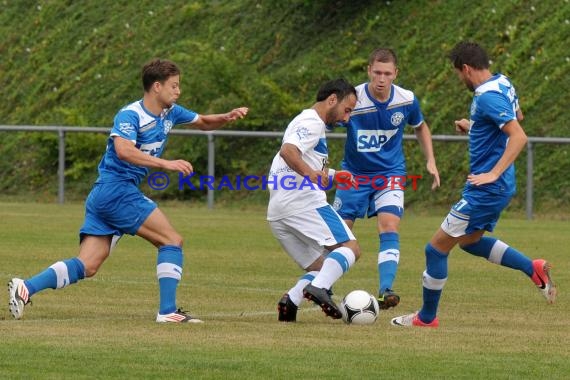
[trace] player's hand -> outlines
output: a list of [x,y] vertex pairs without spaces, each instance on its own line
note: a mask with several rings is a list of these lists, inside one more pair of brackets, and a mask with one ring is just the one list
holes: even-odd
[[462,120],[458,120],[454,121],[455,127],[456,132],[457,132],[464,135],[468,133],[470,129],[470,121],[466,119],[460,119]]
[[181,172],[182,173],[186,176],[192,173],[193,172],[193,168],[190,162],[183,160],[169,160],[165,166],[165,169],[173,171]]
[[310,181],[312,183],[317,185],[321,185],[321,187],[325,187],[325,189],[328,185],[329,181],[327,174],[323,171],[316,170],[312,170],[307,177]]
[[440,185],[440,179],[437,167],[434,161],[428,161],[426,167],[428,171],[433,177],[433,182],[431,188],[432,191],[439,187]]
[[318,185],[323,189],[328,189],[330,182],[330,178],[328,170],[328,167],[327,169],[322,171],[322,176],[317,180],[319,180]]
[[498,178],[498,177],[495,173],[489,172],[488,173],[474,174],[469,174],[467,178],[467,182],[471,184],[476,186],[480,186],[486,184],[495,182]]
[[244,118],[247,114],[250,108],[246,107],[241,107],[239,108],[233,109],[233,110],[226,114],[226,119],[228,122],[233,121]]
[[358,188],[356,180],[352,173],[348,171],[344,170],[340,170],[335,173],[334,179],[337,184],[337,185],[341,185],[339,189],[345,190],[343,189]]

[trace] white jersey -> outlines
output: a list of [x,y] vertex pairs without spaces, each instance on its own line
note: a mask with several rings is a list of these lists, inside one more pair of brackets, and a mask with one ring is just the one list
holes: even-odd
[[[274,157],[268,178],[268,187],[270,191],[270,197],[267,215],[267,220],[274,221],[309,210],[328,205],[326,194],[317,184],[310,184],[309,180],[290,168],[278,152]],[[288,126],[283,137],[282,144],[288,143],[297,146],[301,153],[303,161],[315,170],[324,170],[328,157],[328,151],[325,133],[326,125],[314,109],[306,109],[293,119]]]

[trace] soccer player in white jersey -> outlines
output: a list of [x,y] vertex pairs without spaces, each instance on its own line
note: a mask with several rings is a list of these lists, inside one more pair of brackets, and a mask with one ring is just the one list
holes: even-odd
[[549,303],[554,303],[556,296],[556,287],[550,275],[550,264],[542,259],[532,260],[514,248],[494,237],[484,237],[485,231],[492,232],[503,209],[507,207],[516,190],[514,161],[526,144],[527,137],[519,122],[523,118],[515,89],[509,79],[501,74],[492,74],[489,68],[489,61],[486,51],[475,42],[459,42],[451,52],[450,57],[457,74],[461,80],[474,95],[470,108],[470,120],[462,119],[455,122],[457,132],[469,134],[470,173],[462,194],[462,199],[453,206],[438,230],[425,247],[426,269],[423,273],[423,305],[419,312],[393,318],[391,324],[398,326],[438,327],[439,321],[436,315],[441,294],[448,275],[448,254],[457,243],[463,251],[486,259],[492,263],[521,271],[529,277]]
[[192,164],[184,159],[168,160],[160,158],[172,126],[184,124],[204,130],[214,130],[247,114],[248,108],[242,107],[223,114],[200,115],[175,103],[180,95],[180,71],[176,64],[167,60],[154,59],[142,68],[143,98],[123,107],[115,117],[106,150],[98,167],[99,175],[86,201],[85,221],[80,230],[79,256],[57,262],[39,273],[25,280],[14,278],[9,282],[9,309],[15,319],[22,318],[25,305],[29,303],[31,296],[47,288],[60,289],[85,278],[94,276],[122,234],[138,235],[153,244],[158,249],[157,262],[160,302],[156,322],[192,323],[201,322],[176,306],[176,289],[181,278],[183,263],[182,238],[154,202],[142,194],[138,187],[151,168],[182,172],[185,176],[193,172]]
[[356,87],[358,100],[349,122],[345,124],[348,131],[342,168],[350,172],[357,177],[358,186],[338,186],[333,206],[352,230],[356,218],[360,218],[377,216],[377,231],[379,235],[378,267],[379,279],[379,308],[386,309],[396,306],[401,298],[392,290],[399,262],[400,252],[399,227],[404,208],[404,196],[406,169],[403,147],[403,136],[406,125],[410,125],[413,129],[427,162],[427,170],[433,177],[432,190],[439,186],[440,181],[433,150],[430,130],[423,117],[418,100],[412,92],[394,84],[398,72],[397,57],[392,49],[380,48],[373,51],[369,57],[368,71],[369,81]]
[[280,150],[274,157],[268,177],[270,194],[267,216],[272,232],[288,255],[306,272],[278,303],[278,321],[291,322],[296,321],[297,311],[304,297],[320,305],[325,314],[335,319],[341,318],[341,312],[330,296],[330,288],[354,263],[359,258],[359,247],[354,236],[342,219],[327,202],[325,188],[329,187],[329,176],[334,176],[334,170],[326,167],[328,154],[325,132],[327,125],[347,120],[356,103],[356,93],[354,87],[343,78],[327,82],[321,86],[317,94],[316,102],[310,109],[306,109],[291,121],[285,132]]

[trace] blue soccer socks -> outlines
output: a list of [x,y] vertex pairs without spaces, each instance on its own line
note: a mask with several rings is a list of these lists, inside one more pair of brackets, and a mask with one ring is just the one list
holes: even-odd
[[425,248],[426,264],[426,269],[423,274],[423,305],[418,315],[419,319],[423,322],[429,324],[436,318],[438,305],[443,288],[447,280],[448,270],[448,254],[443,253],[438,251],[428,243]]
[[465,251],[473,255],[485,258],[489,261],[496,264],[514,269],[519,270],[525,273],[530,277],[533,273],[532,260],[500,240],[492,237],[482,237],[478,242],[460,247]]
[[386,289],[392,289],[393,284],[396,274],[398,268],[400,252],[399,235],[397,232],[388,232],[379,234],[380,245],[378,257],[379,288],[379,295],[383,294]]
[[24,283],[28,289],[30,298],[34,294],[47,288],[56,289],[65,287],[78,281],[85,277],[85,270],[84,265],[77,257],[63,261],[58,261],[43,271],[34,276],[29,279],[24,281]]
[[161,246],[158,251],[157,262],[157,275],[159,283],[160,302],[159,313],[162,315],[172,313],[176,310],[176,295],[177,287],[181,279],[183,263],[183,253],[180,246]]

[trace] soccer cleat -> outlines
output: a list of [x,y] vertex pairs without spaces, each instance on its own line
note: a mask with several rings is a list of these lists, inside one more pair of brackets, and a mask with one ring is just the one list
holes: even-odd
[[321,307],[324,313],[334,319],[338,319],[342,318],[341,312],[337,306],[333,301],[330,296],[327,289],[322,288],[318,288],[312,285],[313,284],[308,284],[303,291],[304,298],[312,301]]
[[179,307],[175,312],[167,314],[157,314],[156,322],[163,323],[203,323],[203,321],[197,318],[191,316],[181,309]]
[[10,312],[15,319],[21,319],[23,315],[25,305],[31,302],[29,296],[29,292],[22,279],[14,278],[9,281],[8,285],[9,297],[9,308]]
[[278,320],[284,322],[295,322],[298,308],[298,306],[293,303],[290,299],[288,294],[286,292],[278,303],[277,307],[278,311]]
[[550,274],[551,264],[546,261],[542,259],[537,259],[532,262],[534,271],[531,278],[533,282],[537,285],[538,289],[545,298],[547,302],[551,304],[555,302],[557,291],[556,286],[552,279]]
[[416,313],[409,314],[397,317],[391,320],[391,325],[395,326],[410,327],[414,326],[421,327],[427,327],[436,328],[440,325],[437,316],[431,323],[425,323],[419,319],[417,311]]
[[378,302],[380,310],[385,310],[394,307],[398,305],[400,301],[400,297],[394,291],[390,289],[386,289],[378,298]]

